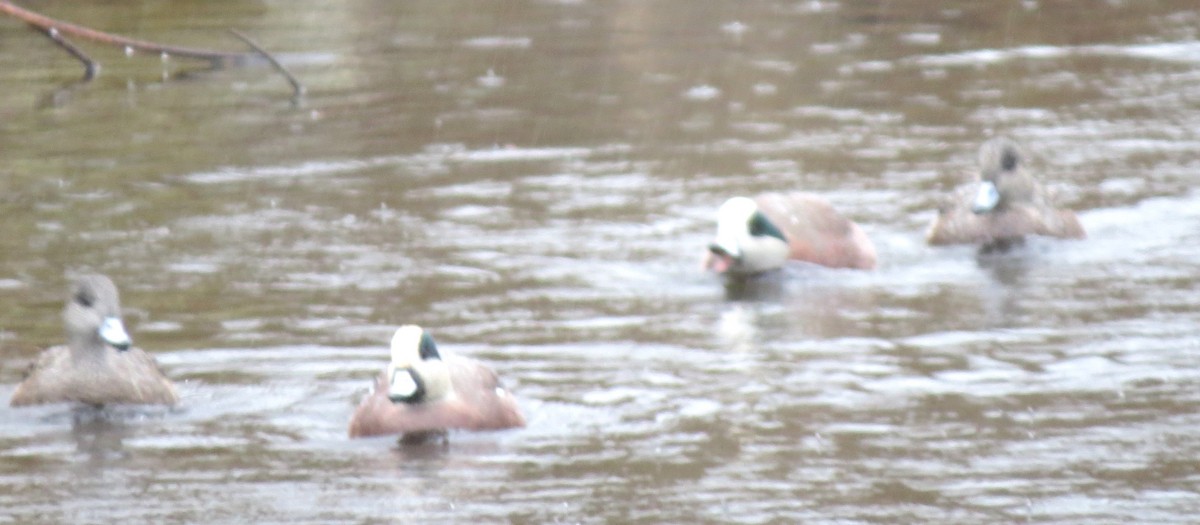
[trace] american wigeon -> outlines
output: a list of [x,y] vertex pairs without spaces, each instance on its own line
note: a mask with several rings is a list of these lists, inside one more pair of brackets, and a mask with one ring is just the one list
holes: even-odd
[[525,420],[512,394],[502,386],[494,371],[476,360],[440,351],[431,336],[417,325],[406,325],[397,330],[391,339],[391,360],[382,374],[376,378],[372,392],[358,404],[349,426],[350,437],[398,434],[407,439],[440,434],[450,429],[487,430],[524,427]]
[[1062,238],[1081,239],[1087,236],[1073,211],[1055,208],[1049,193],[1025,168],[1026,159],[1020,147],[1010,138],[998,137],[984,142],[979,151],[977,179],[959,188],[941,206],[927,234],[927,241],[930,245],[979,244],[985,248],[1002,247],[1019,241],[1028,234]]
[[91,275],[78,279],[72,287],[63,314],[68,341],[67,345],[45,349],[28,370],[24,379],[15,389],[10,404],[16,406],[63,402],[78,402],[92,405],[119,404],[151,404],[174,405],[179,399],[173,385],[164,375],[152,356],[134,346],[122,323],[117,288],[107,276]]
[[876,252],[873,244],[860,227],[839,213],[822,197],[802,192],[787,193],[765,193],[754,198],[734,197],[726,201],[717,211],[717,235],[709,246],[704,268],[723,274],[754,274],[782,267],[790,258],[835,268],[873,269],[876,264]]

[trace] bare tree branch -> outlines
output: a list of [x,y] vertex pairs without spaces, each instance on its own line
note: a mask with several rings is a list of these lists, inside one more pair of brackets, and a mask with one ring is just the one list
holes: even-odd
[[52,29],[61,35],[76,37],[110,45],[123,47],[128,51],[189,58],[209,61],[214,66],[223,65],[244,59],[248,54],[159,44],[153,42],[129,38],[54,19],[17,6],[6,0],[0,0],[0,12],[17,18],[36,28],[49,36]]
[[84,65],[85,73],[81,82],[85,83],[93,79],[99,71],[100,65],[65,37],[71,36],[113,46],[123,47],[127,55],[136,52],[159,55],[165,58],[172,56],[207,61],[213,68],[243,63],[251,56],[256,54],[266,59],[293,87],[293,102],[298,103],[307,89],[276,58],[247,36],[235,30],[230,30],[233,34],[254,49],[255,53],[240,53],[167,45],[125,37],[54,19],[14,5],[8,0],[0,0],[0,14],[7,14],[23,21],[52,40]]
[[297,102],[303,97],[306,92],[305,88],[292,74],[284,65],[252,39],[236,29],[229,29],[232,34],[243,41],[269,62],[291,85],[293,89],[293,102]]
[[35,27],[40,31],[81,62],[82,62],[85,68],[85,73],[82,82],[88,82],[95,78],[100,66],[84,52],[61,35],[58,30],[52,27],[47,28]]

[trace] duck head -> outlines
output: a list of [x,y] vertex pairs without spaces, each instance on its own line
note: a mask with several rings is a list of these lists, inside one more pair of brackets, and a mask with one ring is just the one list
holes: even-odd
[[787,239],[782,232],[760,209],[755,201],[746,197],[734,197],[722,204],[717,213],[717,234],[710,246],[705,268],[720,273],[749,274],[761,272],[781,267],[787,261],[790,251]]
[[65,306],[63,316],[69,339],[74,346],[87,346],[108,345],[119,351],[128,350],[133,344],[123,325],[120,314],[119,294],[115,285],[108,277],[100,275],[90,275],[78,279],[73,286]]
[[1019,147],[1013,140],[1007,137],[998,137],[985,142],[980,149],[978,159],[980,171],[980,186],[972,202],[971,210],[977,214],[985,214],[1004,210],[1012,202],[1032,199],[1035,183],[1023,168],[1024,156]]
[[434,402],[445,399],[453,394],[449,369],[439,354],[433,338],[417,325],[405,325],[396,331],[391,341],[391,360],[386,371],[388,399],[396,403],[414,404]]

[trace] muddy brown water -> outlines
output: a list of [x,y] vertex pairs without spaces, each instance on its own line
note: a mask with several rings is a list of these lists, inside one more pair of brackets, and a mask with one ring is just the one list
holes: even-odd
[[[70,274],[103,271],[121,286],[128,327],[180,386],[184,401],[174,410],[113,408],[99,414],[58,406],[0,411],[0,523],[1193,523],[1200,512],[1200,295],[1200,195],[1194,188],[1200,166],[1200,9],[1185,1],[967,1],[325,2],[37,3],[53,16],[147,39],[237,50],[224,28],[237,27],[277,52],[309,87],[301,107],[290,105],[286,83],[263,67],[206,73],[183,61],[89,47],[104,67],[91,85],[67,89],[79,66],[13,19],[0,21],[0,394],[6,400],[36,349],[61,341],[60,303]],[[442,346],[490,363],[519,396],[530,422],[524,430],[452,435],[447,446],[398,448],[390,438],[347,440],[350,411],[386,358],[386,343],[395,325],[412,322],[429,327]],[[794,265],[773,277],[730,288],[698,268],[717,206],[729,195],[793,189],[819,192],[865,228],[878,245],[881,266],[867,273]],[[1011,133],[1033,153],[1032,165],[1078,212],[1091,237],[1082,243],[1038,239],[1002,256],[978,256],[970,247],[931,249],[922,240],[939,195],[962,180],[983,137]]]

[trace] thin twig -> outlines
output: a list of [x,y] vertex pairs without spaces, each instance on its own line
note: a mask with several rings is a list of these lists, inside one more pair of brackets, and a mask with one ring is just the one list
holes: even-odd
[[100,65],[92,59],[78,47],[73,44],[60,34],[58,30],[52,27],[45,28],[34,26],[37,29],[81,62],[82,62],[85,68],[85,72],[82,81],[87,82],[93,80],[98,72]]
[[241,32],[235,29],[229,29],[230,33],[244,42],[256,51],[260,55],[268,61],[291,85],[293,89],[293,101],[297,101],[303,97],[307,90],[283,64],[256,42]]

